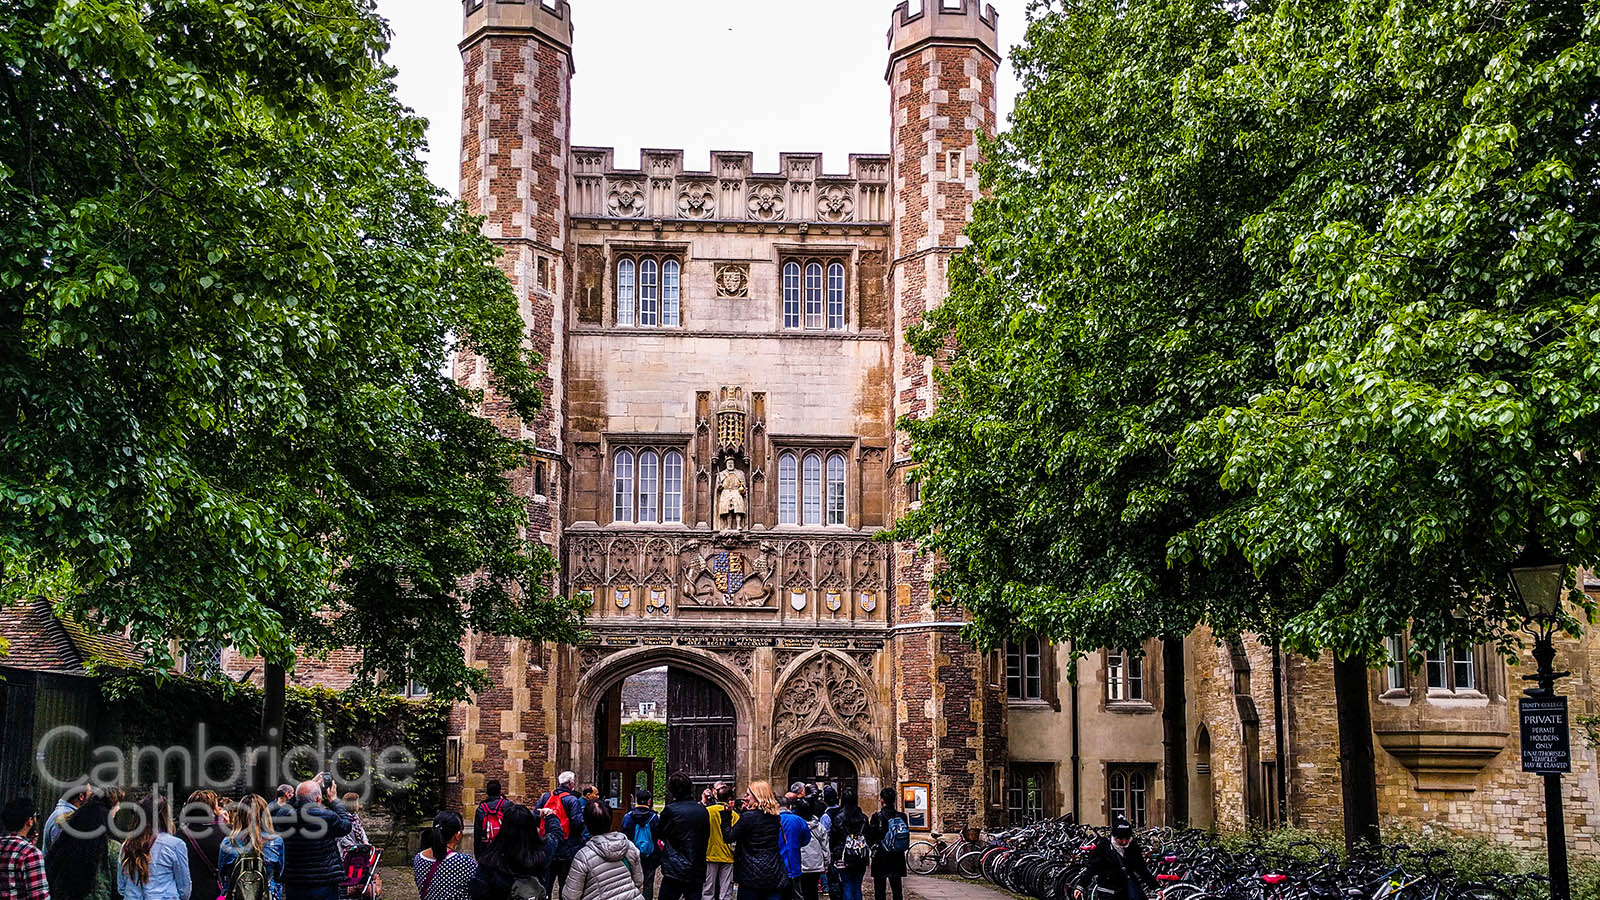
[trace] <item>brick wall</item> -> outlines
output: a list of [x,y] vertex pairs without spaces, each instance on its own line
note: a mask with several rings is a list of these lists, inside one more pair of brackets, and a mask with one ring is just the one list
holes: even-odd
[[[496,390],[482,360],[463,355],[454,373],[462,383],[485,390],[482,412],[506,433],[533,441],[540,450],[528,467],[511,475],[515,491],[530,500],[528,532],[556,552],[560,546],[567,471],[562,452],[564,293],[574,276],[567,255],[566,170],[570,146],[570,54],[563,36],[524,29],[497,32],[493,23],[465,41],[461,173],[461,195],[471,211],[485,217],[484,232],[502,251],[499,264],[512,283],[527,330],[527,346],[541,358],[544,405],[535,420],[524,423]],[[558,671],[561,656],[524,641],[489,635],[470,635],[466,647],[468,663],[489,673],[491,686],[453,712],[452,725],[463,738],[459,806],[470,807],[488,779],[499,779],[509,796],[536,798],[554,775]]]
[[[944,300],[948,255],[966,240],[962,234],[979,191],[971,163],[977,159],[976,133],[992,133],[995,123],[995,60],[991,51],[957,41],[946,44],[936,39],[893,54],[889,69],[892,120],[891,184],[893,208],[889,286],[890,320],[896,330],[892,353],[893,395],[890,399],[896,418],[928,415],[934,403],[932,361],[914,354],[905,339],[906,331],[922,322],[924,314]],[[960,613],[949,608],[932,609],[929,585],[936,561],[900,545],[894,555],[898,735],[895,762],[901,780],[930,782],[935,827],[950,832],[987,823],[987,769],[1004,761],[1004,704],[984,678],[983,657],[959,636]],[[903,476],[910,443],[903,432],[897,434],[890,473],[891,509],[897,518],[909,507]],[[950,151],[957,151],[957,171],[950,170]]]

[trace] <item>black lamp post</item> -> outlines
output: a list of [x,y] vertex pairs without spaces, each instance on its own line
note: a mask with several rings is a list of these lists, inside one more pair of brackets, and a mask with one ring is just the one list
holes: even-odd
[[[1563,700],[1557,705],[1556,682],[1571,673],[1553,671],[1555,652],[1551,638],[1561,621],[1566,587],[1567,562],[1565,558],[1546,551],[1536,541],[1530,541],[1509,569],[1510,588],[1520,605],[1527,632],[1535,638],[1533,653],[1537,666],[1537,673],[1523,677],[1537,685],[1525,691],[1525,696],[1534,702],[1523,701],[1524,735],[1528,733],[1529,709],[1546,714],[1560,706],[1560,742],[1565,750],[1566,728]],[[1570,900],[1570,890],[1561,781],[1559,772],[1568,768],[1553,769],[1540,764],[1532,771],[1543,771],[1547,825],[1547,851],[1552,900]],[[1524,750],[1524,771],[1531,770],[1526,744]]]

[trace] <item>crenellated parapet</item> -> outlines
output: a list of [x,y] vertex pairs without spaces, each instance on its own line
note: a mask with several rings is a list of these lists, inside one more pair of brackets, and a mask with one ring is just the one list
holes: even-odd
[[824,174],[821,153],[781,153],[778,173],[755,173],[752,153],[739,151],[712,151],[709,171],[685,170],[682,150],[644,149],[639,169],[620,169],[615,164],[613,147],[574,147],[570,164],[572,216],[621,219],[843,224],[888,222],[890,215],[888,155],[851,154],[848,175]]
[[894,11],[888,36],[889,57],[891,69],[895,60],[933,43],[944,45],[970,44],[982,50],[998,64],[1001,60],[998,33],[998,16],[992,5],[983,4],[980,0],[907,0],[898,5]]
[[534,35],[570,52],[573,42],[572,18],[568,0],[462,0],[464,18],[463,45],[469,44],[488,33],[517,34]]

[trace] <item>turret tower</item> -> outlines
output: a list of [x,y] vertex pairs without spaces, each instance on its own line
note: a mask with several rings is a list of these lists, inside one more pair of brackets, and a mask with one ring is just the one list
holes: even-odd
[[[893,206],[890,289],[895,337],[892,349],[895,418],[927,416],[934,404],[933,361],[912,352],[905,334],[946,298],[948,260],[967,240],[963,233],[979,191],[974,166],[978,152],[977,133],[993,134],[997,126],[996,73],[1001,60],[995,10],[972,0],[913,0],[895,9],[888,37],[892,126],[891,151]],[[895,765],[901,779],[930,781],[933,826],[948,833],[986,824],[986,790],[1004,766],[1004,704],[991,687],[983,656],[961,639],[959,611],[932,608],[930,590],[933,561],[902,544],[895,553],[895,638],[899,729]],[[904,514],[915,500],[907,485],[909,442],[904,433],[896,433],[891,481],[895,518]]]
[[[484,232],[502,251],[500,264],[514,286],[530,346],[544,360],[543,407],[536,421],[523,421],[495,391],[483,360],[464,354],[456,363],[456,380],[485,392],[483,411],[506,433],[533,441],[538,451],[515,479],[519,493],[531,500],[528,533],[556,552],[560,545],[567,468],[563,461],[565,306],[559,299],[569,279],[567,202],[573,30],[568,0],[463,0],[464,36],[460,45],[465,72],[459,196],[473,213],[485,217]],[[543,647],[487,635],[468,637],[468,660],[486,666],[495,684],[471,706],[457,706],[455,730],[462,735],[462,807],[469,808],[488,777],[501,779],[509,796],[537,793],[555,772],[550,753],[558,727],[555,669],[545,665]],[[480,710],[496,710],[479,721]]]

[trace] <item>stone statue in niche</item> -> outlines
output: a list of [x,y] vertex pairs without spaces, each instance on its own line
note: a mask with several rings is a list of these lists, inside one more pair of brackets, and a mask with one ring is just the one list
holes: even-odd
[[726,531],[744,530],[747,514],[747,483],[744,475],[735,466],[735,461],[730,455],[725,461],[724,469],[717,477],[717,511],[719,528]]

